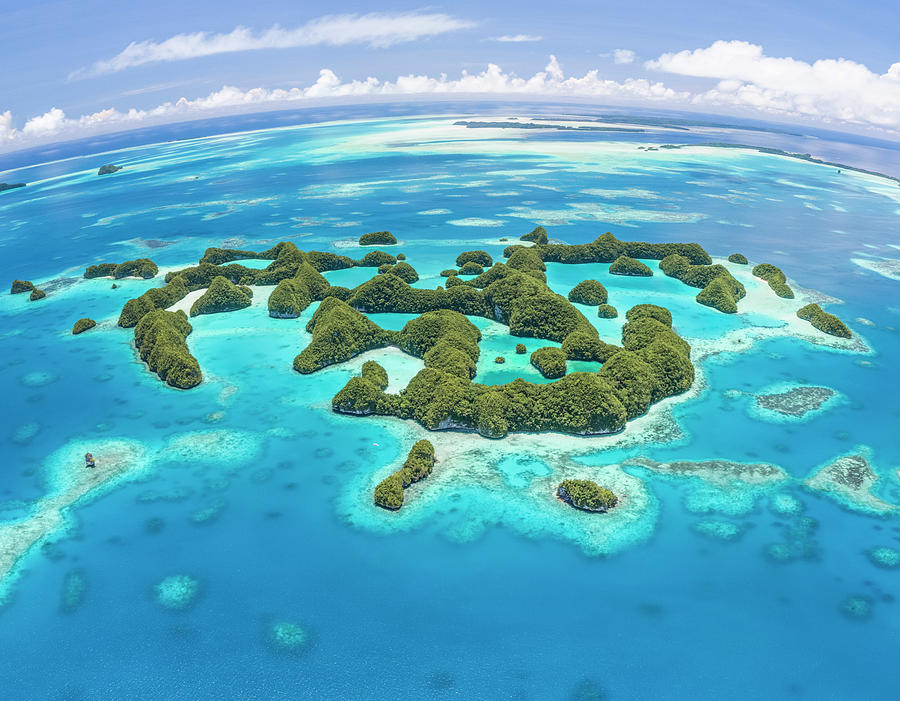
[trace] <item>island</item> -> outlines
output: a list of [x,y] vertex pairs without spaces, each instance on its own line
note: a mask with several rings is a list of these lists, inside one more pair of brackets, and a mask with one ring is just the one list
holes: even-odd
[[599,318],[612,319],[618,317],[618,310],[614,306],[607,304],[600,304],[597,309],[597,315]]
[[33,288],[29,296],[29,301],[36,301],[42,299],[46,297],[46,293],[43,289]]
[[557,487],[557,497],[562,501],[579,510],[595,513],[604,513],[618,504],[618,497],[611,491],[589,480],[575,479],[565,479]]
[[0,192],[21,188],[26,186],[26,183],[15,183],[11,184],[7,183],[0,183]]
[[812,326],[823,332],[837,337],[846,338],[852,337],[852,333],[838,317],[822,310],[818,304],[812,303],[800,308],[796,313],[799,318],[809,322]]
[[469,260],[462,265],[458,271],[457,275],[480,275],[484,273],[484,268],[474,261]]
[[472,262],[482,267],[490,267],[493,263],[492,257],[486,252],[482,250],[474,250],[472,251],[466,251],[459,254],[456,259],[456,263],[457,267],[461,267],[468,263]]
[[530,242],[537,244],[548,244],[548,236],[546,231],[543,226],[538,226],[530,232],[521,236],[519,240]]
[[534,351],[530,357],[530,362],[545,378],[552,379],[563,377],[566,373],[566,354],[561,348],[551,347],[543,347]]
[[144,315],[136,325],[134,335],[134,342],[142,360],[146,362],[150,370],[156,373],[166,384],[179,389],[189,389],[199,384],[202,380],[202,374],[198,363],[187,347],[186,338],[193,330],[184,311],[171,312],[163,310],[153,310]]
[[141,258],[121,263],[101,263],[88,266],[83,273],[84,279],[92,279],[102,277],[111,277],[115,279],[120,279],[126,277],[136,277],[144,279],[153,279],[158,273],[158,267],[151,259]]
[[568,297],[569,301],[586,305],[593,306],[605,305],[608,299],[608,293],[605,287],[599,281],[590,279],[580,282],[569,292]]
[[495,357],[494,362],[497,364],[503,364],[507,361],[506,360],[504,356],[499,356]]
[[364,234],[360,236],[358,242],[360,246],[383,245],[396,245],[398,242],[394,235],[388,231],[379,231]]
[[119,171],[124,168],[113,164],[107,164],[100,167],[97,174],[100,176],[114,173]]
[[625,255],[620,255],[617,259],[610,264],[609,269],[610,274],[628,276],[642,276],[647,277],[653,275],[652,271],[647,265],[640,261]]
[[30,281],[16,279],[11,283],[10,294],[19,294],[32,291],[36,288]]
[[787,285],[785,274],[776,266],[766,263],[762,263],[755,266],[752,270],[753,275],[766,281],[774,292],[780,297],[787,299],[793,299],[794,295],[793,290]]
[[741,265],[748,265],[748,259],[742,254],[738,253],[734,253],[729,255],[727,259],[729,262]]
[[517,343],[516,346],[515,350],[516,354],[525,354],[527,351],[525,344],[521,343]]
[[385,509],[396,511],[402,507],[404,500],[404,490],[414,483],[423,479],[432,473],[433,467],[436,462],[434,448],[431,442],[427,440],[419,440],[413,445],[401,469],[393,473],[378,484],[374,491],[374,500],[375,504]]
[[77,335],[82,333],[90,329],[95,327],[97,325],[95,321],[89,318],[84,318],[77,320],[73,327],[72,332],[73,335]]
[[233,311],[245,308],[252,304],[252,291],[249,287],[236,285],[223,276],[218,276],[213,279],[205,292],[192,305],[190,311],[191,318],[199,315]]

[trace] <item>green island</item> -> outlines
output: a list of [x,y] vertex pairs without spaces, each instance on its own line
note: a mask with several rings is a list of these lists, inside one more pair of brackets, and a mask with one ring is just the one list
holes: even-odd
[[127,277],[136,277],[150,280],[158,274],[158,267],[152,260],[144,258],[118,263],[102,263],[88,266],[82,276],[86,279],[92,279],[100,277],[112,277],[116,279]]
[[586,305],[593,306],[606,305],[608,298],[608,293],[605,287],[598,280],[589,279],[579,283],[569,292],[568,297],[569,301]]
[[494,362],[497,364],[503,364],[507,361],[506,360],[504,356],[499,356],[495,357]]
[[142,360],[146,362],[149,368],[170,386],[181,389],[188,389],[199,384],[202,379],[202,374],[198,363],[187,347],[186,338],[193,330],[184,311],[171,312],[163,310],[153,310],[142,317],[135,328],[134,342]]
[[610,319],[618,317],[618,310],[614,306],[607,304],[600,304],[597,309],[597,314],[598,318]]
[[36,301],[42,299],[46,297],[46,293],[43,289],[33,288],[29,296],[29,301]]
[[640,261],[625,255],[620,255],[609,267],[609,272],[615,275],[648,277],[653,275],[652,271],[647,265]]
[[685,284],[702,289],[695,299],[700,303],[726,313],[736,313],[738,301],[747,295],[743,285],[733,277],[723,265],[694,265],[687,257],[674,253],[660,261],[660,268],[665,275],[679,280]]
[[100,167],[97,174],[101,176],[114,173],[119,171],[123,169],[123,167],[112,164],[106,164]]
[[516,354],[525,354],[527,351],[525,344],[521,343],[517,343],[516,346],[515,350]]
[[588,512],[603,513],[616,506],[618,499],[614,493],[590,480],[572,479],[566,479],[559,484],[556,492],[559,499],[577,509]]
[[404,490],[412,484],[430,475],[436,460],[433,446],[431,442],[423,439],[416,442],[411,449],[401,469],[384,479],[374,489],[374,503],[383,508],[396,511],[402,507],[404,499]]
[[537,244],[547,244],[549,240],[547,233],[544,227],[538,226],[530,232],[521,236],[519,240],[531,242]]
[[821,331],[830,335],[843,338],[849,338],[853,335],[843,322],[836,316],[822,310],[818,304],[812,303],[800,308],[796,313],[799,318],[809,322],[812,326]]
[[530,362],[545,378],[552,379],[560,378],[566,374],[566,354],[561,348],[553,347],[543,347],[534,351],[530,357]]
[[388,231],[379,231],[364,234],[360,236],[358,242],[360,246],[383,245],[396,245],[398,242],[394,235]]
[[748,265],[748,259],[742,254],[738,253],[734,253],[729,255],[727,260],[732,263],[743,265]]
[[752,274],[757,277],[766,281],[774,292],[780,297],[787,299],[793,299],[794,295],[793,290],[787,285],[785,274],[777,267],[771,264],[766,263],[762,263],[755,266],[752,270]]
[[252,290],[245,286],[236,285],[223,276],[218,276],[213,279],[205,292],[191,305],[190,316],[232,311],[248,307],[252,302]]
[[0,183],[0,192],[21,188],[26,186],[26,183],[15,183],[11,184],[3,182],[5,183]]
[[95,321],[89,318],[81,318],[73,325],[72,334],[77,335],[82,333],[90,329],[95,327],[97,325]]
[[34,285],[29,281],[16,279],[11,283],[10,294],[19,294],[32,291],[35,289]]
[[457,275],[480,275],[484,273],[484,268],[474,261],[469,260],[462,265],[458,271]]

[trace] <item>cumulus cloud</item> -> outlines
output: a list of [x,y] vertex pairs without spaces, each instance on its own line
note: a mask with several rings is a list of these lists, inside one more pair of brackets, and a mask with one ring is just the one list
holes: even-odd
[[613,52],[614,63],[619,64],[629,64],[635,62],[636,55],[634,51],[627,49],[615,49]]
[[463,70],[458,78],[452,79],[443,74],[436,76],[409,74],[385,81],[372,77],[344,82],[331,69],[321,69],[317,81],[307,87],[279,88],[271,89],[258,87],[246,91],[229,85],[208,95],[192,99],[183,98],[146,110],[131,109],[126,112],[108,109],[70,119],[58,107],[28,120],[22,129],[13,129],[11,113],[5,112],[0,118],[0,144],[6,141],[6,148],[18,148],[33,143],[83,136],[93,133],[182,120],[231,112],[247,107],[274,108],[322,98],[410,95],[423,94],[527,94],[541,96],[570,96],[600,98],[622,102],[687,100],[691,94],[672,90],[659,82],[630,78],[622,82],[600,78],[597,70],[589,71],[580,77],[566,77],[556,57],[551,55],[545,68],[529,77],[519,77],[493,64],[477,74]]
[[358,43],[380,48],[454,31],[473,27],[475,23],[439,13],[407,12],[329,15],[312,20],[296,28],[288,29],[276,25],[258,34],[241,25],[228,33],[195,32],[178,34],[160,42],[148,41],[133,42],[112,58],[98,61],[88,68],[82,68],[70,75],[70,79],[106,74],[151,63],[176,61],[224,53],[321,45],[337,46]]
[[544,38],[538,35],[518,34],[513,35],[505,35],[492,38],[494,41],[503,42],[519,43],[522,42],[539,42]]
[[645,64],[647,68],[687,76],[717,79],[715,87],[694,96],[694,104],[747,107],[772,114],[814,117],[825,120],[900,130],[900,63],[894,63],[884,75],[877,74],[862,64],[842,58],[818,60],[812,63],[794,59],[767,56],[761,46],[742,41],[718,41],[706,48],[667,53]]

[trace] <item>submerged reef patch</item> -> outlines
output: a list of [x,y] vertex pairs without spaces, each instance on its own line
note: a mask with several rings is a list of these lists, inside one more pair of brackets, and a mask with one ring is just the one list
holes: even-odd
[[859,452],[841,456],[821,467],[803,482],[809,489],[826,494],[851,510],[880,515],[895,513],[899,507],[883,500],[874,493],[880,477],[872,467],[865,451],[860,448]]
[[870,549],[866,554],[871,562],[878,567],[885,569],[895,569],[900,567],[900,553],[897,549],[886,546],[881,546]]
[[308,645],[310,641],[310,635],[308,631],[298,624],[291,622],[280,620],[272,623],[268,626],[266,637],[270,645],[278,651],[296,654],[302,652]]
[[154,597],[157,603],[170,610],[185,610],[194,604],[200,592],[200,584],[198,580],[188,575],[180,574],[166,577],[153,587]]

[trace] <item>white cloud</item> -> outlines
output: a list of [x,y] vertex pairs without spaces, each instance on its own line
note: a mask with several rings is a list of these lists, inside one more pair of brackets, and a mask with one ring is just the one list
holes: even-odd
[[175,61],[232,52],[324,45],[338,46],[359,43],[380,48],[475,26],[472,22],[440,13],[407,12],[330,15],[315,19],[293,29],[286,29],[276,25],[260,33],[240,26],[228,33],[213,34],[205,32],[177,34],[161,42],[147,41],[133,42],[113,58],[98,61],[88,68],[79,69],[70,75],[70,79],[111,73],[150,63]]
[[615,49],[613,52],[614,63],[619,64],[629,64],[635,62],[636,55],[634,51],[627,49]]
[[494,41],[503,42],[519,43],[522,42],[537,42],[542,41],[543,37],[538,35],[518,34],[514,35],[505,35],[492,38]]
[[783,115],[815,117],[820,119],[895,130],[900,129],[900,64],[894,63],[884,75],[878,75],[862,64],[841,58],[817,60],[813,63],[793,59],[767,56],[761,46],[741,41],[718,41],[706,48],[663,54],[658,59],[645,63],[646,67],[687,76],[718,79],[716,87],[694,96],[694,104],[749,107],[764,112]]
[[206,96],[193,99],[182,98],[147,110],[132,109],[125,112],[109,109],[70,119],[58,107],[29,120],[20,131],[12,127],[12,116],[7,112],[0,116],[0,136],[4,135],[7,148],[19,148],[31,144],[84,136],[94,133],[190,119],[235,111],[254,106],[271,109],[320,98],[437,94],[526,94],[544,96],[596,97],[624,102],[645,101],[687,101],[691,94],[672,90],[659,82],[630,78],[620,82],[601,78],[595,69],[580,77],[566,77],[555,56],[551,56],[545,68],[527,79],[505,72],[496,64],[489,64],[485,70],[475,74],[463,71],[458,79],[450,79],[444,73],[437,77],[414,74],[399,76],[394,81],[382,81],[373,77],[345,82],[329,69],[322,69],[315,83],[304,88],[272,89],[259,87],[248,90],[227,86]]

